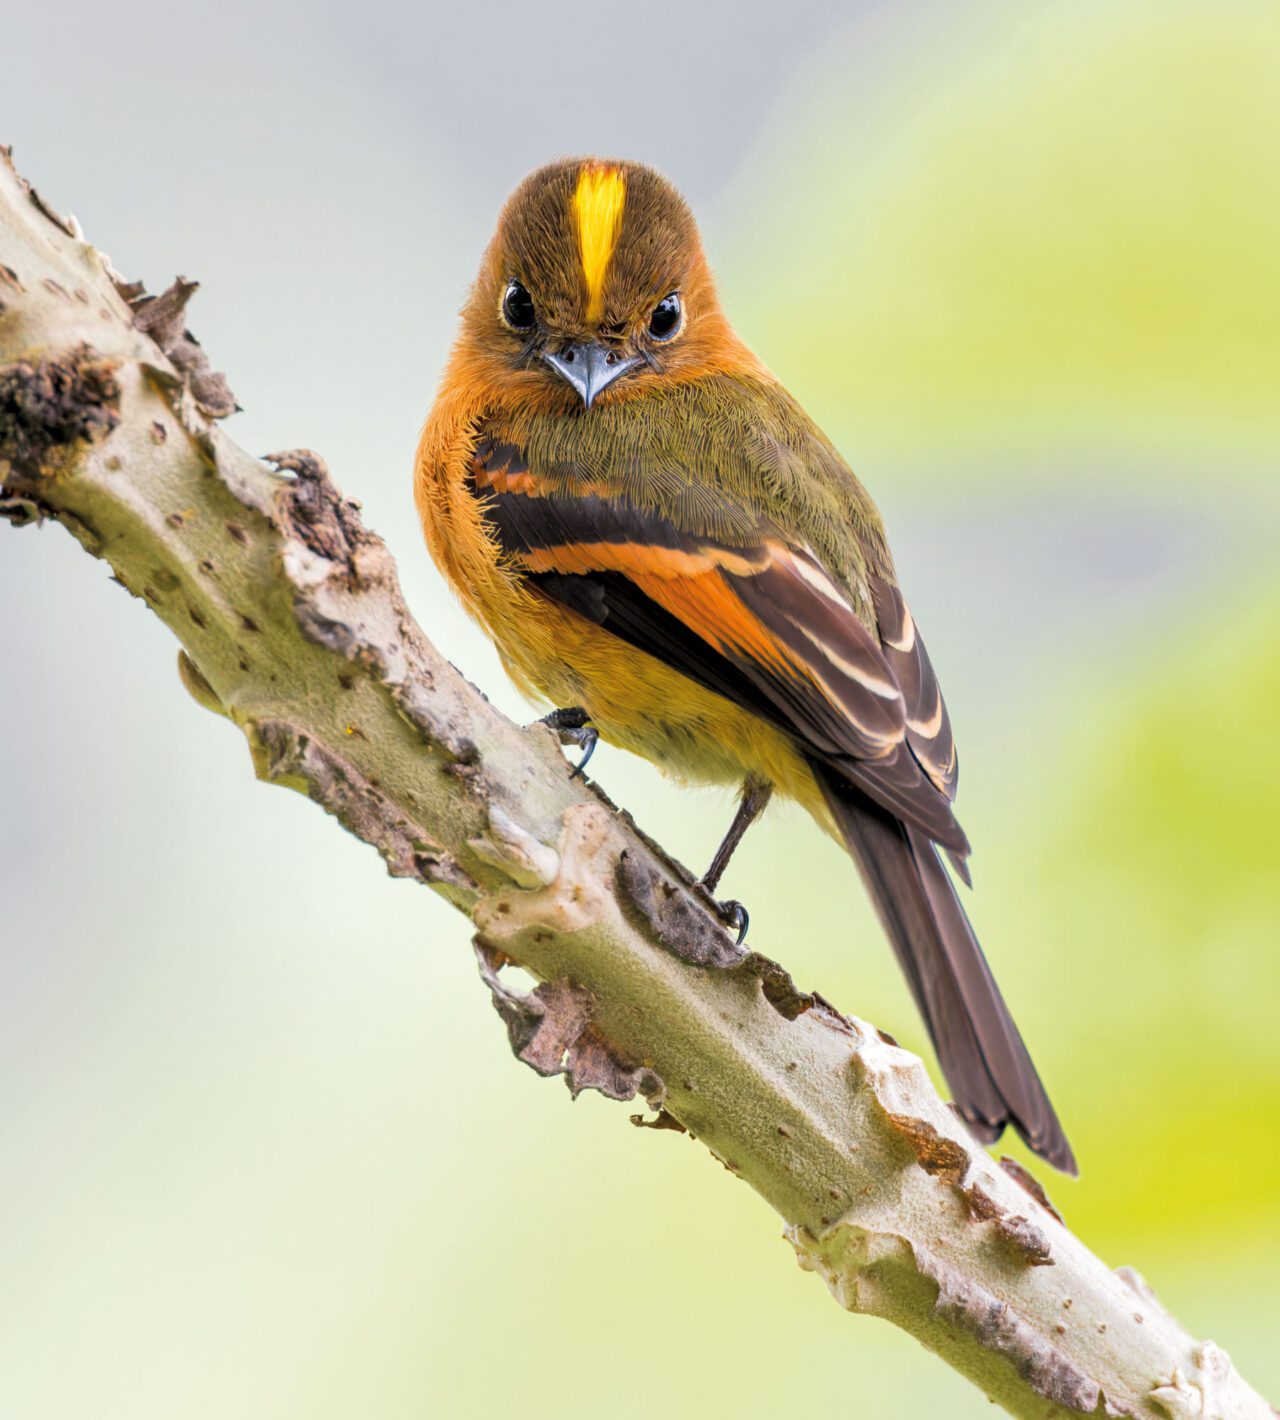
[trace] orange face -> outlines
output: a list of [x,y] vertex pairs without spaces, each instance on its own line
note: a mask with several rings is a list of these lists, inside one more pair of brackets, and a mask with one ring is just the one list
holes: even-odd
[[637,163],[581,159],[553,163],[526,177],[507,203],[464,312],[464,338],[475,377],[543,408],[569,410],[636,396],[664,378],[688,378],[723,365],[727,352],[744,356],[721,311],[693,217],[683,199],[663,177]]

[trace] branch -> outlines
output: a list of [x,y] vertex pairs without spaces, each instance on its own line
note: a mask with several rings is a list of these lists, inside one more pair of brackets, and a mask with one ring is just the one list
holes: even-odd
[[[540,1072],[626,1100],[640,1093],[665,1125],[690,1131],[780,1213],[802,1266],[820,1274],[843,1306],[899,1324],[1014,1415],[1271,1417],[1215,1344],[1193,1342],[1132,1271],[1111,1272],[1066,1229],[1030,1176],[1007,1159],[997,1167],[935,1093],[920,1062],[875,1029],[798,990],[775,962],[736,949],[688,874],[589,787],[572,780],[551,731],[509,723],[431,646],[404,606],[391,556],[308,451],[251,459],[215,423],[236,404],[185,327],[184,308],[195,286],[182,280],[157,299],[119,280],[101,255],[18,178],[4,152],[0,174],[0,512],[15,524],[55,519],[175,632],[183,681],[201,704],[227,716],[245,735],[258,777],[304,792],[384,856],[390,873],[430,885],[473,922],[482,972],[518,1056]],[[501,971],[515,961],[542,981],[529,996],[508,988]]]

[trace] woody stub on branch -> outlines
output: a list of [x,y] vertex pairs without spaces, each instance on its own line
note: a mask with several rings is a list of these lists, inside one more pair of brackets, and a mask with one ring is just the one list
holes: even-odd
[[[1212,1342],[1193,1341],[1131,1270],[1111,1271],[1072,1235],[1025,1170],[991,1158],[934,1090],[921,1064],[874,1028],[797,988],[777,963],[736,946],[709,897],[686,872],[569,769],[551,729],[510,724],[441,657],[406,611],[390,554],[335,487],[317,455],[296,450],[263,462],[244,454],[217,425],[236,404],[185,325],[189,281],[153,298],[117,277],[101,253],[16,175],[6,153],[0,164],[0,512],[14,527],[56,521],[176,634],[181,678],[200,704],[225,716],[245,735],[257,776],[305,793],[385,858],[389,872],[430,886],[470,919],[482,972],[517,1056],[541,1073],[650,1107],[632,1118],[688,1131],[779,1212],[802,1266],[821,1274],[840,1304],[902,1326],[1014,1416],[1270,1417],[1273,1413]],[[542,983],[527,996],[507,986],[502,969],[514,961]]]

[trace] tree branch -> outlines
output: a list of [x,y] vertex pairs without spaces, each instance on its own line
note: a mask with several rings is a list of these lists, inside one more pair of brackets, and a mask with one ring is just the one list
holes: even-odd
[[[215,424],[235,402],[184,325],[190,282],[153,299],[117,278],[101,255],[18,178],[4,154],[0,190],[0,513],[16,524],[55,519],[170,627],[181,644],[180,674],[198,702],[229,717],[246,736],[257,776],[304,792],[385,857],[391,875],[414,878],[440,892],[474,924],[482,971],[518,1056],[538,1071],[624,1100],[642,1094],[663,1124],[688,1130],[780,1212],[803,1267],[818,1272],[844,1307],[882,1316],[907,1330],[1014,1415],[1272,1416],[1213,1343],[1192,1341],[1131,1271],[1111,1272],[1069,1233],[1022,1169],[995,1165],[935,1093],[920,1062],[868,1025],[799,990],[773,961],[736,949],[687,873],[588,786],[572,780],[552,733],[507,722],[430,644],[404,607],[392,557],[308,451],[274,456],[274,471],[237,448]],[[510,989],[500,973],[515,961],[542,981],[529,996]]]

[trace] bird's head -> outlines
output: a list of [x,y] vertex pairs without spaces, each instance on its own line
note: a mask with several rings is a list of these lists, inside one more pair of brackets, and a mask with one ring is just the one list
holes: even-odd
[[528,175],[507,201],[464,313],[464,341],[481,374],[511,392],[513,379],[530,401],[582,411],[639,393],[661,378],[690,378],[715,367],[729,346],[740,349],[722,314],[694,219],[685,201],[664,177],[638,163],[589,158],[554,162]]

